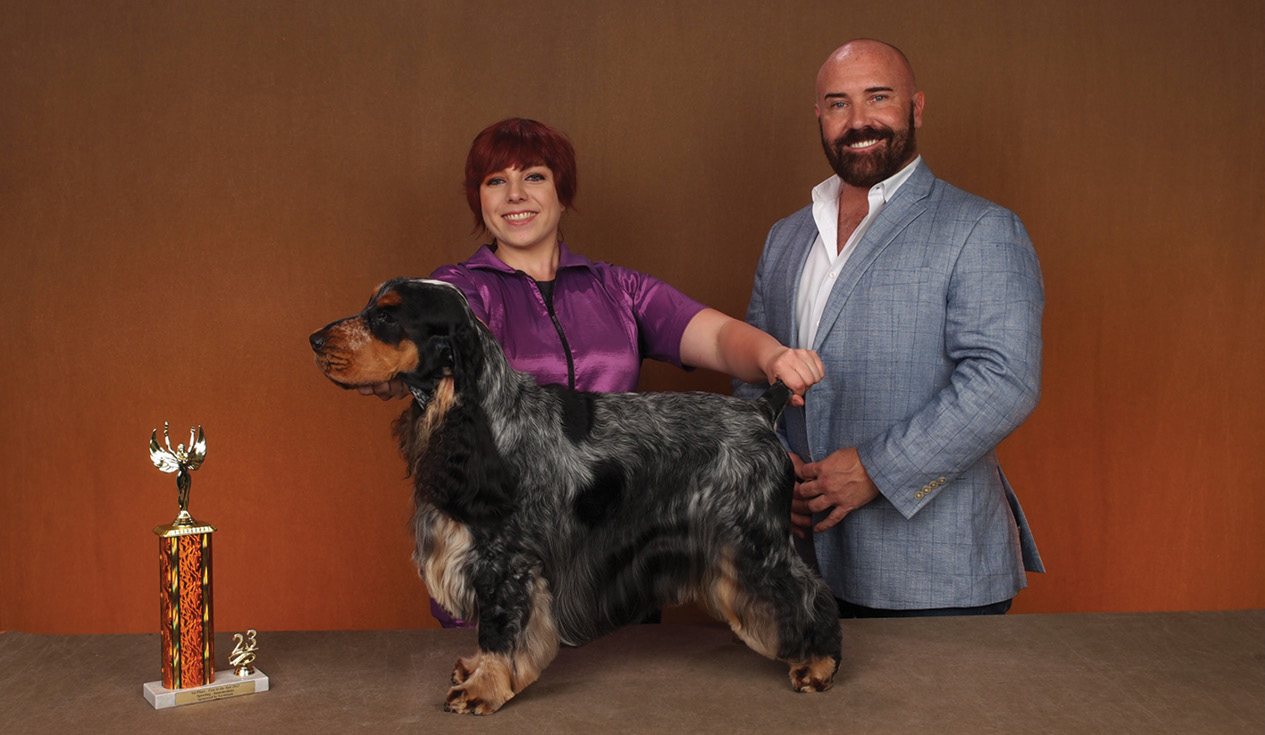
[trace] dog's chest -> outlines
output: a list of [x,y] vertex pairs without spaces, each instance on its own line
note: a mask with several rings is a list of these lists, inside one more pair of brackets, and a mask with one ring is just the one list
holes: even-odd
[[474,548],[474,539],[469,527],[453,519],[427,503],[418,507],[414,517],[416,541],[414,560],[431,596],[450,612],[462,618],[473,615],[473,594],[465,574],[469,558]]

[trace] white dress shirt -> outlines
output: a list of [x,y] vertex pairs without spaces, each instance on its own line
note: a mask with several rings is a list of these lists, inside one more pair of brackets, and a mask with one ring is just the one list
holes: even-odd
[[856,245],[865,235],[873,221],[912,173],[921,160],[920,156],[892,176],[870,188],[868,195],[868,213],[855,229],[841,249],[837,247],[839,204],[841,180],[836,174],[812,189],[812,212],[819,234],[809,251],[796,296],[796,309],[799,343],[797,347],[811,349],[816,338],[817,328],[832,289]]

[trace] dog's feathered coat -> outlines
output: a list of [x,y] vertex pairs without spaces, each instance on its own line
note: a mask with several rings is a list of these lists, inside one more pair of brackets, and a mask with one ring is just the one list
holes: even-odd
[[536,679],[562,643],[579,645],[664,606],[700,600],[758,653],[790,663],[792,685],[798,692],[829,689],[840,658],[840,629],[831,592],[796,555],[790,540],[789,509],[794,470],[772,427],[790,392],[779,385],[756,402],[703,393],[594,394],[538,384],[511,368],[491,333],[473,316],[460,289],[438,281],[397,279],[384,284],[361,313],[330,325],[310,337],[320,367],[333,381],[348,387],[402,378],[417,399],[395,427],[415,485],[416,563],[431,595],[452,613],[478,622],[479,654],[457,662],[445,708],[456,712],[491,713]]

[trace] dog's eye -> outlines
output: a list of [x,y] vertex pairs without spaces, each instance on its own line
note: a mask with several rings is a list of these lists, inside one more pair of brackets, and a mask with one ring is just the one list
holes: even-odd
[[394,314],[384,311],[379,311],[374,314],[374,319],[377,323],[385,325],[393,325],[397,322]]

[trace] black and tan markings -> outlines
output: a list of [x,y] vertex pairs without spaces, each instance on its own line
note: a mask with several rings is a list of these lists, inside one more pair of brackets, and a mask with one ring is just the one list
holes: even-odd
[[761,400],[747,401],[710,394],[595,394],[537,385],[530,377],[512,370],[491,333],[473,316],[460,289],[434,281],[396,279],[382,286],[362,311],[311,336],[319,367],[336,383],[356,386],[400,377],[417,397],[396,423],[397,438],[414,484],[415,561],[431,595],[456,616],[478,623],[478,652],[455,663],[444,707],[452,713],[491,714],[538,678],[562,644],[579,645],[643,617],[650,609],[699,600],[759,654],[787,663],[793,691],[809,692],[830,689],[840,659],[841,631],[832,594],[798,556],[791,543],[789,508],[794,469],[771,427],[790,393],[775,385]]
[[347,388],[384,383],[401,374],[416,370],[418,363],[417,345],[404,337],[403,331],[398,328],[395,314],[403,299],[392,288],[378,293],[360,314],[332,323],[312,334],[309,339],[315,353],[316,364],[326,376],[336,383]]

